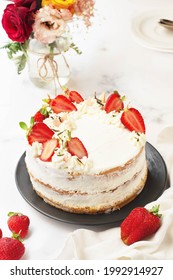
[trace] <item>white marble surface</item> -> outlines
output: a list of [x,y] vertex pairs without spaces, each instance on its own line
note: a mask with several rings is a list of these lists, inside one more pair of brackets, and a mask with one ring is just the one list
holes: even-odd
[[[68,87],[80,91],[83,96],[91,95],[95,92],[110,91],[116,89],[121,93],[127,95],[140,110],[145,118],[147,130],[147,138],[149,142],[155,146],[164,157],[169,153],[169,149],[173,149],[172,141],[167,147],[167,150],[161,148],[158,142],[158,136],[165,129],[173,126],[173,54],[151,50],[143,47],[136,42],[131,29],[131,24],[133,17],[137,14],[147,10],[162,9],[172,7],[172,0],[128,0],[116,1],[112,0],[106,1],[100,0],[96,0],[96,14],[93,25],[87,34],[76,34],[76,42],[83,53],[80,57],[73,52],[69,52],[66,56],[71,67],[71,79]],[[46,96],[46,92],[34,87],[28,78],[26,68],[22,74],[18,76],[13,62],[9,61],[4,50],[0,50],[0,83],[1,85],[0,94],[0,163],[1,193],[0,198],[0,227],[6,237],[10,235],[7,225],[7,213],[10,211],[18,211],[27,214],[31,219],[30,233],[25,242],[26,252],[24,259],[50,259],[60,251],[67,237],[74,230],[82,227],[78,225],[68,224],[51,219],[38,212],[29,205],[22,197],[18,191],[15,182],[15,169],[18,161],[25,150],[26,142],[25,135],[18,125],[19,121],[23,121],[28,122],[30,117],[40,106],[42,97]],[[0,26],[0,45],[2,46],[7,39],[4,32]],[[7,1],[0,1],[0,14],[1,16]],[[108,227],[84,227],[99,231],[103,231]],[[166,162],[168,166],[168,172],[171,166]]]

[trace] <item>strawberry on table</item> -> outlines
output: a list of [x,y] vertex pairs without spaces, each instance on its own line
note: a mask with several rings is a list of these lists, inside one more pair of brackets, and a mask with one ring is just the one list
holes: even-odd
[[0,260],[19,260],[24,255],[25,251],[25,247],[23,243],[16,239],[7,237],[4,237],[0,239]]
[[88,153],[85,147],[80,139],[76,137],[74,137],[70,139],[67,143],[67,149],[69,153],[73,156],[77,156],[80,159],[84,157],[84,156],[88,157]]
[[142,207],[138,207],[134,208],[121,224],[120,228],[121,232],[121,238],[123,242],[127,245],[131,245],[135,242],[142,240],[149,236],[153,234],[158,230],[161,225],[161,214],[157,213],[159,212],[159,205],[155,205],[151,210],[147,210],[146,208]]
[[123,109],[124,109],[124,106],[123,99],[116,90],[114,93],[110,94],[108,98],[107,99],[106,103],[104,107],[104,110],[108,113],[112,112],[110,111],[114,111],[118,112]]
[[145,133],[146,129],[145,128],[145,124],[142,116],[138,110],[134,108],[129,108],[124,111],[121,117],[121,121],[124,126],[131,131],[139,132],[141,133]]
[[20,213],[10,212],[8,214],[9,217],[7,223],[10,230],[13,234],[14,238],[17,235],[19,235],[20,238],[25,238],[28,233],[29,225],[30,225],[30,221],[29,217]]
[[43,149],[41,155],[40,154],[40,159],[43,161],[51,161],[52,156],[54,153],[55,148],[58,147],[59,147],[59,143],[57,139],[51,139],[49,140],[44,143],[43,144]]
[[51,108],[54,112],[55,113],[57,114],[62,112],[66,112],[77,111],[77,110],[76,106],[65,96],[63,95],[59,95],[57,96],[53,99],[50,100],[49,104]]
[[2,238],[2,230],[0,228],[0,238]]
[[46,141],[51,139],[54,134],[54,133],[45,123],[39,122],[41,123],[35,123],[32,127],[27,136],[29,144],[32,145],[32,143],[36,141],[40,143],[42,143],[46,142]]
[[67,90],[68,97],[71,102],[74,102],[79,103],[84,101],[83,97],[76,91],[71,91]]

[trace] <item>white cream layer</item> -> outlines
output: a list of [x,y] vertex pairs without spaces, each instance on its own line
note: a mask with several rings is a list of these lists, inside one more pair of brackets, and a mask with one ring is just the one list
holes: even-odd
[[54,166],[42,163],[38,158],[31,157],[33,156],[27,152],[26,157],[26,164],[30,174],[36,179],[41,182],[45,184],[58,191],[64,191],[72,193],[76,192],[79,193],[85,193],[94,194],[102,192],[107,192],[115,189],[119,186],[122,185],[128,181],[132,180],[136,173],[140,173],[146,164],[145,154],[145,150],[144,148],[137,158],[133,159],[133,161],[121,170],[117,170],[110,172],[107,174],[98,175],[84,174],[76,176],[72,176],[68,174],[63,170],[57,170]]
[[86,148],[88,152],[89,158],[93,163],[92,173],[97,174],[118,166],[122,166],[128,161],[138,154],[141,148],[140,146],[134,144],[131,138],[131,132],[122,126],[123,125],[118,126],[114,124],[110,124],[105,122],[100,119],[100,115],[98,114],[96,115],[83,115],[80,119],[76,120],[76,130],[72,131],[72,135],[80,138]]
[[49,188],[48,188],[36,181],[31,178],[32,183],[34,188],[41,196],[46,198],[54,203],[58,206],[62,206],[64,208],[72,208],[76,209],[80,208],[84,209],[85,207],[93,209],[96,211],[99,211],[99,209],[105,208],[106,211],[116,210],[120,204],[133,198],[138,195],[141,191],[143,186],[144,186],[147,172],[147,167],[145,163],[145,165],[139,174],[130,181],[114,190],[109,192],[101,192],[94,194],[85,195],[77,194],[72,195],[60,194]]

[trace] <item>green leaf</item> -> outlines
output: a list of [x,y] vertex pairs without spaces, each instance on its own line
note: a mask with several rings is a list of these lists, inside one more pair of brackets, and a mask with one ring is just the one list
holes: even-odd
[[19,126],[24,130],[28,131],[28,127],[25,122],[19,122]]
[[68,130],[68,138],[70,141],[71,137],[71,131]]
[[34,117],[31,117],[30,122],[31,128],[34,124]]
[[154,206],[148,211],[154,215],[158,216],[159,218],[163,215],[159,213],[159,211],[160,205],[156,205]]
[[[27,59],[27,55],[28,41],[24,42],[26,43],[21,43],[15,42],[7,44],[0,49],[5,49],[7,50],[7,54],[9,59],[14,60],[17,66],[18,75],[19,74],[21,74],[22,70],[25,68]],[[19,52],[19,56],[18,54]]]
[[21,74],[22,70],[25,68],[27,60],[26,56],[24,54],[20,56],[17,56],[14,60],[17,66],[17,70],[18,74]]
[[50,98],[44,98],[42,101],[45,103],[49,103],[50,102]]
[[77,54],[82,54],[82,51],[80,50],[79,49],[74,43],[71,43],[70,47],[74,50],[75,50]]
[[47,111],[47,107],[43,107],[39,110],[42,115],[47,116],[48,112]]

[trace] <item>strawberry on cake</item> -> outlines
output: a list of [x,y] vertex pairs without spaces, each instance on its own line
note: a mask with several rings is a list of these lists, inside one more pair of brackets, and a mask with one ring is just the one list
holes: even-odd
[[21,121],[20,126],[27,130],[27,137],[28,143],[25,160],[28,172],[34,189],[38,195],[44,199],[44,201],[57,208],[69,212],[87,214],[107,213],[119,209],[134,199],[142,190],[145,184],[147,176],[147,166],[145,146],[145,126],[143,118],[138,110],[132,107],[125,97],[121,97],[116,91],[108,95],[102,94],[99,98],[95,96],[84,100],[80,93],[74,91],[66,90],[63,94],[59,94],[55,98],[44,100],[41,108],[31,119],[30,128]]

